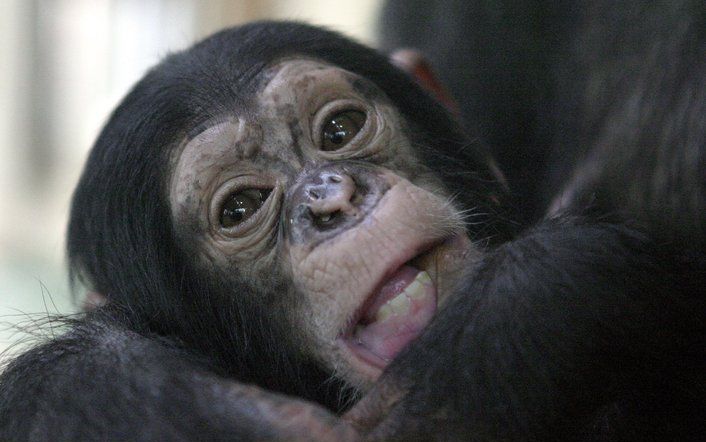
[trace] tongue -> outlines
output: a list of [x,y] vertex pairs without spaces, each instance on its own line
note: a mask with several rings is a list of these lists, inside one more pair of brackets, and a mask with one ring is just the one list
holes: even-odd
[[407,344],[418,336],[430,321],[436,310],[436,289],[428,278],[427,274],[408,266],[404,266],[387,281],[376,296],[376,301],[364,317],[365,324],[357,327],[353,337],[354,348],[358,347],[359,355],[378,366],[387,365]]

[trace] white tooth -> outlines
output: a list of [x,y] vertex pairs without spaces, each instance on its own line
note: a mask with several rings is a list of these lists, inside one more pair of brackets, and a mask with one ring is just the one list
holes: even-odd
[[426,295],[427,287],[432,285],[432,281],[429,275],[426,271],[420,271],[412,282],[398,295],[381,306],[375,316],[376,322],[383,321],[393,315],[403,315],[409,312],[411,305],[411,299],[417,299]]
[[425,295],[426,291],[425,287],[422,283],[415,279],[412,283],[407,286],[404,290],[405,295],[410,298],[415,299],[421,298]]
[[382,305],[376,314],[375,319],[377,321],[383,321],[389,317],[394,313],[392,308],[389,304],[385,303],[387,304]]
[[428,285],[432,285],[432,281],[429,275],[426,271],[423,271],[419,272],[414,281],[418,281],[423,284]]
[[410,299],[406,296],[404,291],[391,300],[386,303],[391,307],[395,314],[399,315],[408,313],[411,304]]

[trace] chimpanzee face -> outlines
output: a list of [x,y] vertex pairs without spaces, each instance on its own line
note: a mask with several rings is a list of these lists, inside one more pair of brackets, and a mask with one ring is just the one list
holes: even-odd
[[174,153],[169,196],[176,231],[196,244],[195,258],[203,268],[217,269],[251,288],[246,296],[257,296],[273,277],[291,281],[287,292],[263,298],[289,327],[300,351],[361,389],[375,380],[385,366],[430,322],[438,307],[460,278],[460,269],[478,253],[466,236],[461,215],[437,177],[419,161],[407,124],[382,91],[366,79],[340,68],[311,59],[284,59],[269,67],[246,112],[218,115],[197,134],[185,140]]

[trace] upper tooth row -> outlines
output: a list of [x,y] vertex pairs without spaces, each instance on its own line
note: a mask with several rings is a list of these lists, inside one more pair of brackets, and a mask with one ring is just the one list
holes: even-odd
[[393,314],[398,315],[402,315],[408,313],[411,305],[411,299],[415,299],[420,298],[426,294],[426,286],[430,286],[432,282],[430,277],[426,271],[420,271],[412,282],[398,295],[381,306],[376,315],[376,321],[380,321],[384,320]]

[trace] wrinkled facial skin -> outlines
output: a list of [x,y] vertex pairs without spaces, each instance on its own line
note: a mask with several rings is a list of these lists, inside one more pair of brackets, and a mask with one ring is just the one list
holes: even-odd
[[[287,304],[289,326],[299,350],[357,388],[367,389],[393,356],[418,334],[459,279],[461,269],[479,254],[465,235],[460,215],[435,175],[417,160],[404,121],[382,92],[370,82],[340,68],[309,59],[288,59],[274,64],[266,73],[268,80],[261,86],[247,115],[224,115],[175,149],[170,186],[170,202],[176,231],[195,240],[195,258],[203,267],[224,269],[257,289],[258,283],[279,274],[291,280],[289,293],[276,295]],[[365,116],[359,131],[339,144],[325,146],[323,134],[332,118],[353,111]],[[429,276],[414,297],[399,297],[414,314],[388,308],[386,302],[423,271]],[[248,217],[232,225],[223,226],[224,206],[248,194]],[[393,312],[384,324],[379,311]],[[374,352],[359,348],[370,342]],[[253,206],[251,195],[263,195]]]

